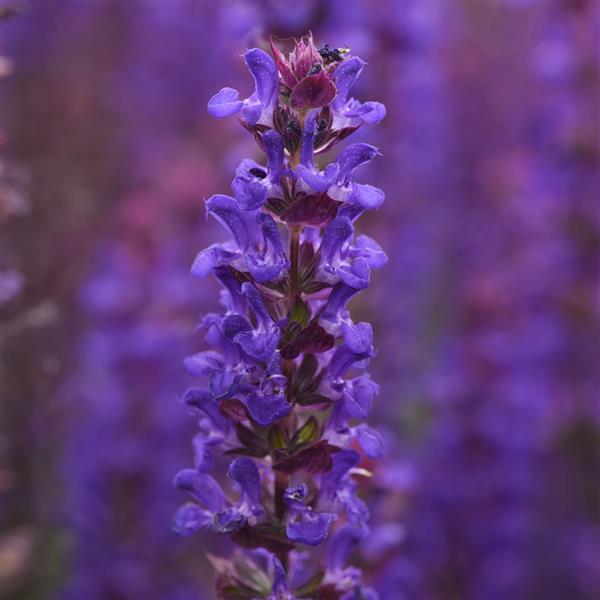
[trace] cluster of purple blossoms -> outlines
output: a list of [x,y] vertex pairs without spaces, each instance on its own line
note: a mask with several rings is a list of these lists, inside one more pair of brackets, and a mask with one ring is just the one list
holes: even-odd
[[[385,106],[376,102],[361,103],[348,94],[366,64],[345,49],[315,47],[311,35],[295,41],[288,59],[271,38],[271,55],[257,47],[247,51],[244,59],[255,81],[255,92],[243,101],[233,88],[224,88],[208,102],[208,112],[219,119],[236,114],[266,155],[266,165],[245,158],[239,165],[232,183],[233,196],[217,194],[207,200],[205,209],[229,231],[231,240],[211,245],[196,256],[191,272],[202,279],[213,274],[222,285],[221,302],[225,312],[205,315],[200,326],[209,349],[186,358],[186,368],[191,375],[207,378],[207,387],[188,389],[182,399],[192,414],[199,417],[199,432],[194,439],[195,465],[176,474],[174,484],[192,498],[177,511],[173,529],[184,536],[205,528],[228,536],[241,548],[230,560],[211,558],[217,572],[218,598],[375,598],[377,593],[361,584],[361,570],[347,565],[351,550],[368,532],[368,509],[357,493],[357,478],[370,476],[360,462],[382,456],[382,442],[378,433],[362,422],[368,416],[379,387],[363,370],[374,353],[371,324],[353,322],[346,306],[350,299],[369,285],[371,269],[382,267],[388,259],[377,243],[365,235],[355,235],[354,222],[366,210],[377,209],[384,200],[383,190],[355,181],[356,168],[378,156],[378,149],[362,142],[342,149],[333,163],[319,167],[314,157],[333,147],[365,123],[378,123],[385,115]],[[231,459],[227,472],[230,484],[217,481],[215,463],[224,457]],[[324,550],[306,551],[323,544]]]

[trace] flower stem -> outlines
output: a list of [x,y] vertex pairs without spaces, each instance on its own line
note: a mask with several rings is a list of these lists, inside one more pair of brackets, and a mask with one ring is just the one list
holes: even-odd
[[290,306],[292,305],[296,297],[300,292],[299,269],[299,258],[300,236],[300,228],[297,226],[291,226],[290,235],[290,260],[291,264],[290,275]]

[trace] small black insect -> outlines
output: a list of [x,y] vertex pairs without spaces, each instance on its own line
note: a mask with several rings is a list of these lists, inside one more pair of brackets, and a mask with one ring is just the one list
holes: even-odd
[[319,64],[314,64],[311,68],[309,75],[313,75],[318,73],[322,70],[322,66]]
[[323,60],[325,64],[329,64],[335,62],[341,62],[344,58],[344,54],[348,54],[350,51],[350,49],[346,47],[336,48],[332,48],[327,44],[325,44],[324,47],[319,50],[319,53]]
[[260,179],[264,179],[267,175],[266,171],[262,169],[255,167],[250,169],[249,168],[249,173],[254,176]]

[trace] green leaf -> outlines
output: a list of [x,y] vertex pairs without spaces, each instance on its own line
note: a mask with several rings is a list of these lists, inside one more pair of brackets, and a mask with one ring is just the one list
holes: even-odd
[[280,449],[287,448],[288,442],[287,432],[281,425],[277,424],[273,424],[270,428],[268,432],[268,441],[269,447],[272,451]]
[[317,441],[319,434],[319,425],[317,420],[312,414],[303,425],[295,433],[292,439],[291,443],[292,449],[304,443]]
[[297,322],[301,324],[303,328],[306,326],[310,318],[310,309],[307,303],[303,301],[300,295],[297,295],[291,308],[289,316],[289,320]]

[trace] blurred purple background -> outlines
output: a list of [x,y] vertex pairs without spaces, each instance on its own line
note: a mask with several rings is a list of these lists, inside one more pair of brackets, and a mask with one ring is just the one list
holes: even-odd
[[202,198],[228,190],[234,167],[242,156],[256,157],[259,151],[235,120],[214,121],[205,113],[207,99],[226,84],[249,92],[252,84],[239,57],[246,46],[263,45],[265,32],[287,37],[312,30],[318,43],[347,46],[369,63],[356,95],[384,101],[389,111],[384,124],[358,134],[381,148],[383,155],[363,177],[386,190],[386,205],[368,216],[362,230],[380,240],[391,259],[367,293],[352,301],[357,320],[373,321],[379,351],[370,368],[383,387],[374,416],[387,431],[387,453],[363,493],[371,507],[376,535],[357,560],[384,600],[598,600],[600,596],[600,447],[598,291],[599,43],[600,4],[594,0],[264,1],[260,2],[41,0],[29,4],[0,2],[1,23],[0,244],[1,389],[0,458],[0,596],[16,600],[210,600],[211,572],[203,550],[220,551],[218,541],[208,535],[182,540],[170,532],[171,515],[181,499],[171,486],[172,475],[190,460],[194,423],[177,400],[187,382],[180,362],[200,343],[193,334],[200,315],[216,306],[217,285],[190,277],[189,268],[196,251],[222,236],[219,226],[205,221]]

